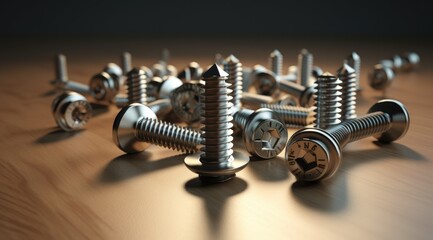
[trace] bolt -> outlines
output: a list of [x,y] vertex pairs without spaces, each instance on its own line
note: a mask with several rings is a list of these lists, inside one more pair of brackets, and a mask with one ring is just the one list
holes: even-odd
[[113,141],[121,150],[127,153],[134,153],[141,152],[148,148],[152,144],[175,150],[189,153],[198,151],[198,147],[202,141],[200,132],[182,127],[173,124],[158,120],[154,112],[148,107],[138,103],[133,103],[120,111],[116,117],[113,126]]
[[74,92],[78,92],[82,94],[88,94],[90,90],[88,86],[84,84],[72,81],[68,79],[67,67],[67,63],[66,56],[62,54],[58,54],[55,58],[55,75],[56,79],[52,80],[51,83],[54,86],[58,89],[74,91]]
[[158,99],[148,104],[147,107],[149,107],[156,115],[158,119],[164,118],[172,111],[172,107],[170,99]]
[[148,99],[159,99],[170,98],[170,94],[177,88],[183,84],[181,80],[178,78],[174,76],[164,76],[163,78],[155,77],[147,84],[147,93]]
[[177,76],[177,71],[176,67],[173,66],[168,64],[170,56],[170,53],[168,49],[163,49],[162,52],[162,57],[160,61],[152,66],[152,70],[153,76],[157,76],[163,78],[161,77],[168,76]]
[[234,112],[237,112],[241,107],[241,99],[243,90],[242,67],[242,63],[233,55],[231,55],[225,59],[224,64],[224,70],[229,74],[228,81],[229,85],[229,89],[231,89],[231,93],[230,95],[232,98],[231,102],[232,102],[234,110]]
[[395,76],[395,72],[391,68],[385,67],[380,64],[378,64],[374,66],[374,70],[373,71],[369,76],[369,84],[373,89],[380,90],[383,92],[383,96],[386,96],[386,90],[393,80]]
[[252,109],[256,109],[260,108],[260,105],[263,104],[269,104],[273,103],[274,99],[272,97],[268,96],[262,95],[246,92],[245,91],[242,95],[241,100],[242,105],[245,105]]
[[192,171],[198,174],[200,179],[205,182],[222,182],[233,178],[236,172],[240,171],[248,164],[249,160],[248,156],[240,152],[233,151],[232,122],[232,104],[227,82],[228,74],[221,69],[216,63],[212,67],[203,74],[203,80],[200,86],[200,93],[201,115],[203,127],[203,141],[204,147],[201,149],[202,153],[191,155],[185,158],[185,165]]
[[341,124],[333,127],[327,130],[312,128],[301,129],[293,134],[286,147],[286,159],[289,163],[289,170],[296,176],[298,180],[309,181],[315,181],[329,178],[335,174],[341,162],[341,155],[342,149],[348,143],[370,136],[375,136],[380,142],[389,143],[403,137],[406,133],[410,125],[409,114],[407,110],[403,104],[395,100],[386,99],[378,102],[371,107],[366,116],[345,121]]
[[311,85],[310,81],[311,77],[313,60],[313,54],[309,53],[307,49],[302,49],[299,54],[298,57],[298,66],[297,68],[299,72],[298,71],[297,78],[297,83],[303,86],[308,87]]
[[279,50],[275,49],[270,55],[269,60],[269,65],[272,72],[277,76],[282,76],[283,62],[283,56]]
[[341,121],[346,121],[344,120],[356,118],[356,77],[355,70],[348,65],[344,63],[341,68],[337,70],[337,76],[341,81],[341,87],[342,85],[341,92]]
[[315,119],[314,123],[316,128],[326,129],[331,126],[336,125],[340,123],[341,101],[341,80],[340,80],[328,72],[327,72],[317,78],[316,82],[315,103],[314,102],[315,110]]
[[170,98],[174,113],[177,115],[180,120],[188,123],[197,122],[200,118],[200,109],[201,109],[199,101],[200,95],[200,89],[198,81],[191,81],[186,83],[185,83],[180,86],[173,91]]
[[126,92],[129,104],[136,103],[147,104],[147,77],[144,70],[143,70],[139,68],[133,68],[132,70],[127,73],[127,78],[125,83],[126,85]]
[[123,52],[121,56],[121,60],[122,72],[126,74],[126,73],[130,72],[132,68],[131,59],[131,54],[128,52]]
[[122,76],[122,70],[118,65],[113,63],[109,63],[103,70],[103,71],[93,76],[90,81],[89,86],[89,92],[92,97],[99,102],[103,103],[107,103],[112,102],[115,98],[120,89],[120,80]]
[[407,52],[402,55],[403,61],[402,70],[408,72],[406,71],[411,71],[413,70],[419,65],[420,61],[420,57],[417,53],[413,52]]
[[278,86],[278,82],[277,78],[275,74],[264,67],[260,65],[255,65],[252,72],[250,76],[251,82],[248,89],[251,92],[256,93],[261,95],[265,95],[269,96],[276,97],[279,95]]
[[312,124],[314,119],[313,114],[313,112],[311,108],[307,108],[296,106],[291,106],[275,104],[262,104],[261,107],[270,109],[276,113],[286,125],[295,126],[306,126]]
[[178,78],[185,81],[198,80],[201,78],[203,71],[203,70],[197,62],[190,62],[188,66],[189,67],[187,67],[177,75]]
[[354,69],[355,71],[356,87],[357,91],[361,91],[362,90],[360,86],[360,79],[361,63],[361,59],[359,55],[355,52],[353,52],[344,60],[344,64],[345,63]]
[[226,62],[222,54],[218,53],[216,53],[214,58],[214,62],[217,64],[221,67],[223,67],[226,63]]
[[278,155],[284,148],[288,138],[288,134],[284,123],[280,120],[280,116],[273,111],[266,108],[261,108],[255,111],[248,109],[240,109],[234,116],[234,121],[239,128],[243,130],[243,141],[247,151],[254,156],[264,159],[271,159]]
[[82,129],[91,117],[92,113],[92,109],[91,106],[85,97],[75,92],[67,91],[54,99],[52,105],[52,109],[53,115],[58,126],[65,131],[70,131],[75,130]]
[[[285,77],[288,79],[293,79],[293,81],[297,81],[298,69],[299,68],[295,65],[293,65],[288,67],[288,75],[286,76],[292,76],[296,77],[294,79],[291,77]],[[311,75],[315,78],[317,79],[317,77],[323,74],[323,70],[318,66],[313,66],[312,69]]]
[[280,80],[279,83],[279,89],[284,92],[289,94],[296,98],[298,101],[300,106],[307,107],[311,107],[314,103],[314,91],[315,93],[314,86],[312,86],[306,87],[291,81]]

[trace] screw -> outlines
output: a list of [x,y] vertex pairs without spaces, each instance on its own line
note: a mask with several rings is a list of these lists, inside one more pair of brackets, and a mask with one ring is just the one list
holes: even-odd
[[133,103],[120,111],[116,117],[113,126],[113,141],[121,150],[127,153],[134,153],[141,152],[148,148],[151,143],[167,148],[190,153],[193,152],[198,151],[198,147],[202,140],[200,134],[200,132],[182,127],[173,124],[158,120],[154,112],[148,107],[138,103]]
[[407,72],[408,71],[414,70],[419,64],[420,62],[420,57],[417,53],[413,52],[408,52],[402,55],[403,61],[402,70]]
[[131,54],[128,52],[123,52],[121,56],[121,60],[122,72],[126,74],[126,73],[130,72],[132,68],[131,59]]
[[147,77],[144,70],[143,70],[139,68],[133,68],[132,70],[127,73],[127,78],[125,83],[126,85],[126,92],[129,104],[136,103],[147,104]]
[[243,90],[243,81],[242,76],[243,78],[242,64],[234,55],[230,55],[230,56],[226,58],[223,65],[225,70],[229,75],[228,79],[229,87],[232,91],[230,95],[232,98],[231,102],[232,102],[234,110],[234,112],[237,112],[241,107],[241,99]]
[[163,78],[155,77],[147,84],[147,93],[148,99],[157,99],[170,98],[170,94],[177,88],[183,84],[181,80],[178,78],[174,76],[164,76]]
[[[288,75],[287,79],[291,79],[293,78],[288,76],[295,76],[294,81],[297,81],[298,69],[299,68],[295,65],[293,65],[288,67]],[[317,79],[317,77],[323,74],[323,70],[318,66],[313,66],[312,69],[311,75],[315,78]]]
[[294,82],[282,80],[280,81],[279,82],[279,88],[280,90],[289,94],[296,98],[298,101],[300,106],[307,107],[311,107],[314,103],[314,86],[310,86],[306,87],[301,85]]
[[62,54],[58,54],[55,58],[55,75],[56,79],[52,80],[51,83],[53,85],[58,89],[67,90],[78,92],[84,94],[88,94],[90,90],[88,86],[84,84],[72,81],[68,79],[67,67],[67,63],[66,56]]
[[270,104],[274,102],[274,100],[272,97],[268,96],[262,95],[246,92],[245,91],[242,95],[241,100],[242,105],[245,105],[251,108],[252,109],[256,109],[260,108],[260,105],[263,104]]
[[89,86],[89,91],[91,96],[96,100],[102,103],[107,103],[112,102],[115,98],[120,89],[120,80],[122,76],[122,70],[118,65],[113,63],[109,63],[103,70],[103,71],[93,76],[90,81]]
[[276,97],[279,95],[278,86],[278,82],[277,78],[275,74],[264,67],[260,65],[255,65],[252,72],[250,76],[251,82],[249,85],[249,90],[258,94]]
[[152,70],[153,76],[157,76],[163,78],[161,77],[168,76],[177,76],[177,71],[176,67],[173,66],[168,64],[170,56],[170,53],[168,49],[163,49],[162,52],[162,57],[160,61],[152,66]]
[[172,105],[170,99],[158,99],[148,104],[147,107],[149,107],[156,115],[158,119],[160,119],[166,117],[172,110]]
[[342,85],[341,92],[341,121],[346,121],[344,120],[356,118],[356,75],[355,70],[348,65],[344,63],[341,68],[337,70],[337,75],[341,82],[341,87]]
[[275,49],[270,55],[269,60],[269,65],[272,72],[277,76],[282,76],[283,62],[283,56],[279,50]]
[[292,126],[306,126],[312,124],[314,119],[313,114],[313,110],[312,112],[311,108],[306,108],[297,106],[293,106],[274,104],[262,104],[261,107],[270,109],[276,113],[282,120],[285,124]]
[[298,180],[309,181],[315,181],[328,178],[334,175],[340,164],[341,160],[341,152],[346,144],[369,136],[375,136],[380,142],[389,143],[403,137],[406,133],[409,127],[409,113],[403,104],[395,100],[388,99],[379,101],[371,107],[366,116],[345,121],[341,124],[333,127],[327,130],[310,128],[302,129],[294,133],[288,143],[286,149],[286,158],[289,162],[289,170],[296,176]]
[[240,109],[234,116],[234,121],[239,128],[243,130],[243,141],[247,151],[254,156],[264,159],[271,159],[278,155],[284,148],[288,138],[288,134],[284,123],[280,120],[280,116],[270,109],[265,108],[261,108],[255,111],[248,109]]
[[299,54],[298,57],[298,66],[297,68],[299,72],[298,71],[297,78],[297,83],[303,86],[307,87],[311,85],[310,81],[311,77],[313,60],[313,54],[309,53],[307,49],[302,49]]
[[198,80],[201,78],[203,71],[203,70],[197,62],[190,62],[188,66],[189,67],[187,67],[177,75],[178,78],[185,81]]
[[54,99],[52,105],[52,109],[53,115],[58,126],[65,131],[69,131],[76,130],[83,128],[90,118],[92,114],[92,110],[91,106],[85,97],[75,92],[67,91]]
[[181,86],[175,89],[172,93],[170,97],[171,102],[173,110],[180,120],[188,123],[197,122],[200,118],[200,109],[201,109],[199,101],[200,95],[200,89],[199,85],[197,81],[191,81],[181,85]]
[[224,59],[222,54],[218,53],[216,53],[214,58],[214,62],[220,66],[220,67],[224,66],[226,62],[225,59]]
[[380,64],[376,64],[373,71],[369,76],[369,85],[374,89],[378,90],[382,90],[383,95],[385,98],[386,94],[386,90],[393,80],[395,76],[395,72],[391,68],[385,67]]
[[352,52],[345,60],[344,62],[355,70],[356,88],[357,91],[361,91],[362,90],[360,86],[360,79],[361,63],[361,59],[359,55],[355,52]]
[[316,128],[326,129],[331,126],[339,124],[341,116],[340,114],[341,110],[341,91],[341,80],[340,80],[328,72],[327,72],[317,78],[316,83],[315,104],[314,102],[315,110],[315,119],[314,123]]
[[203,139],[204,147],[201,149],[202,153],[191,155],[185,158],[185,165],[192,171],[199,174],[199,178],[203,181],[208,182],[222,182],[233,178],[237,172],[244,168],[249,162],[249,157],[240,152],[233,151],[232,123],[232,106],[230,94],[227,84],[228,74],[221,69],[216,63],[211,68],[204,73],[200,88],[201,115],[203,127]]

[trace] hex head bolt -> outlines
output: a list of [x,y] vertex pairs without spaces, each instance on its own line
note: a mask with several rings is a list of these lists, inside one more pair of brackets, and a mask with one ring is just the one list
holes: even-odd
[[113,141],[121,150],[127,153],[135,153],[144,151],[146,149],[152,144],[175,150],[189,153],[198,151],[199,146],[202,140],[200,132],[182,127],[173,124],[158,120],[154,112],[148,107],[138,103],[133,103],[120,111],[116,117],[113,126]]
[[329,178],[333,176],[337,170],[341,162],[341,157],[342,149],[348,143],[370,136],[376,137],[380,142],[389,143],[403,137],[406,133],[410,124],[408,111],[403,104],[397,101],[388,99],[379,101],[370,108],[367,115],[359,118],[348,120],[327,130],[314,128],[306,129],[302,129],[294,133],[288,143],[286,149],[286,159],[289,163],[289,168],[299,181],[316,181]]
[[252,155],[264,159],[270,159],[276,157],[284,148],[287,142],[288,136],[287,130],[284,123],[280,120],[280,116],[271,110],[266,108],[261,108],[256,111],[248,109],[240,109],[234,116],[234,121],[239,128],[243,130],[243,141],[247,151]]
[[200,149],[203,152],[186,157],[184,161],[186,166],[192,171],[198,174],[200,179],[205,182],[223,182],[232,179],[235,175],[235,173],[241,170],[248,164],[249,160],[248,156],[240,152],[233,151],[232,123],[232,104],[227,82],[228,74],[224,71],[215,63],[212,67],[203,74],[203,81],[201,82],[200,93],[201,115],[203,127],[203,141],[204,147]]
[[341,81],[341,115],[341,121],[346,121],[344,120],[356,118],[356,75],[355,70],[348,65],[344,63],[341,68],[337,70],[337,76]]
[[313,54],[309,53],[307,49],[302,49],[299,54],[298,57],[298,65],[297,69],[298,69],[297,79],[297,83],[305,87],[309,87],[312,83],[310,82],[313,66]]
[[55,58],[55,79],[51,81],[51,84],[57,88],[57,89],[66,90],[77,92],[83,94],[89,94],[90,91],[89,86],[81,83],[72,81],[68,79],[67,64],[66,56],[62,54],[58,54]]
[[229,85],[229,89],[232,91],[230,95],[232,98],[231,102],[232,102],[234,110],[234,112],[238,111],[241,107],[241,100],[243,89],[243,78],[242,63],[233,55],[231,55],[225,59],[223,66],[224,66],[224,70],[229,74],[228,81]]
[[277,114],[286,125],[294,126],[298,127],[301,126],[303,127],[312,124],[314,120],[313,113],[314,113],[311,108],[307,108],[296,106],[292,106],[276,104],[262,104],[261,107],[270,109]]
[[282,80],[280,81],[279,82],[279,89],[284,92],[289,94],[296,98],[299,103],[300,106],[307,107],[311,107],[314,103],[314,94],[315,90],[313,86],[306,87],[301,85],[294,82]]
[[279,50],[275,49],[274,51],[270,53],[269,60],[269,65],[272,72],[277,76],[282,76],[283,64],[283,56],[281,52]]
[[54,99],[52,105],[52,112],[54,117],[57,124],[62,130],[66,131],[70,131],[82,129],[91,117],[92,115],[92,109],[90,104],[84,96],[75,92],[66,91]]
[[316,83],[315,101],[314,105],[315,119],[314,123],[316,128],[326,129],[330,127],[338,124],[342,121],[340,120],[341,116],[340,114],[341,110],[341,81],[337,78],[328,72],[327,72],[317,78]]
[[344,63],[348,65],[354,69],[355,71],[356,87],[356,91],[360,91],[362,90],[360,86],[360,81],[361,63],[361,59],[359,55],[355,52],[352,52],[344,61]]

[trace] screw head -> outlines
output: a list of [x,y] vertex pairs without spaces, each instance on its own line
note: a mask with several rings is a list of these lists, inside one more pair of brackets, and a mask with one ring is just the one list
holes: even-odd
[[130,105],[121,109],[114,121],[112,133],[114,143],[123,151],[127,153],[135,153],[143,151],[150,146],[150,143],[146,143],[138,140],[136,137],[136,133],[137,123],[140,119],[145,118],[155,119],[157,118],[154,112],[148,107],[142,104],[134,103]]
[[315,87],[313,84],[312,86],[306,87],[304,91],[301,93],[299,105],[305,107],[309,107],[314,106],[315,99],[314,96],[315,91],[316,93]]
[[383,112],[388,114],[391,120],[391,128],[387,131],[375,137],[381,142],[389,143],[398,139],[404,136],[408,130],[410,123],[409,113],[404,105],[400,102],[396,100],[388,99],[380,100],[369,109],[368,113],[377,112]]
[[265,159],[271,159],[278,155],[284,148],[287,142],[288,137],[288,133],[284,123],[281,121],[279,116],[272,110],[266,108],[262,108],[253,112],[248,118],[246,122],[246,126],[244,128],[243,138],[244,144],[248,152],[255,156]]
[[253,89],[258,94],[276,97],[276,96],[280,95],[279,94],[278,88],[279,88],[277,79],[274,73],[273,73],[262,66],[258,65],[254,66],[254,69],[251,75],[251,83],[249,87],[249,89]]
[[395,76],[395,72],[390,68],[385,67],[380,64],[376,64],[373,71],[369,76],[369,80],[370,86],[374,89],[378,90],[382,90],[388,87],[391,83]]
[[102,101],[109,102],[115,97],[118,92],[118,84],[115,79],[112,78],[111,75],[106,72],[102,72],[92,77],[89,84],[91,94],[94,99],[98,101]]
[[91,117],[92,115],[92,109],[90,104],[84,96],[75,92],[67,91],[54,99],[52,105],[52,110],[55,120],[59,127],[65,131],[71,131],[75,130],[82,129]]
[[174,76],[165,76],[167,77],[163,77],[163,81],[160,87],[159,92],[159,98],[163,98],[164,99],[169,98],[172,91],[182,85],[183,83],[180,79]]
[[329,178],[334,175],[341,162],[341,152],[339,144],[336,139],[324,130],[316,128],[305,128],[294,133],[288,142],[286,149],[285,157],[289,164],[289,169],[296,177],[299,181],[316,181]]
[[200,91],[199,82],[195,81],[190,81],[192,82],[185,83],[173,91],[170,97],[171,102],[173,110],[180,120],[184,121],[188,123],[194,122],[200,120],[200,112],[201,108],[199,100],[200,96]]

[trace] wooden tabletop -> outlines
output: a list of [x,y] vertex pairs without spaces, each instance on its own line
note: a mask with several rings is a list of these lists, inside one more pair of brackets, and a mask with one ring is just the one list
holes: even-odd
[[[142,36],[128,37],[74,37],[52,38],[47,37],[4,39],[1,47],[0,82],[0,239],[431,239],[433,232],[433,130],[431,126],[433,117],[433,77],[431,41],[396,39],[316,38],[231,38],[227,35],[216,38],[178,38],[171,36],[150,39]],[[288,170],[283,152],[273,160],[253,161],[230,182],[203,187],[198,184],[197,176],[185,167],[183,161],[186,154],[154,146],[139,154],[126,155],[113,144],[111,130],[118,108],[99,109],[83,131],[63,132],[57,128],[51,112],[51,102],[57,94],[48,82],[54,78],[53,57],[59,51],[68,56],[69,78],[84,84],[108,62],[118,62],[122,50],[131,51],[134,65],[150,65],[156,62],[163,47],[169,48],[172,54],[171,63],[180,68],[195,60],[204,67],[211,64],[215,53],[235,54],[246,67],[256,64],[267,65],[268,55],[275,47],[285,55],[285,68],[296,63],[300,48],[308,48],[314,55],[315,64],[333,73],[351,51],[357,51],[363,59],[361,79],[363,90],[358,97],[358,115],[362,115],[383,95],[369,87],[366,78],[368,73],[379,60],[407,51],[417,51],[421,57],[421,67],[412,73],[399,73],[386,93],[388,97],[402,101],[410,112],[411,126],[405,137],[389,145],[377,145],[372,137],[349,144],[343,151],[342,165],[334,178],[315,184],[300,184]],[[241,139],[236,138],[236,149],[243,151]],[[290,135],[297,129],[289,129]]]

